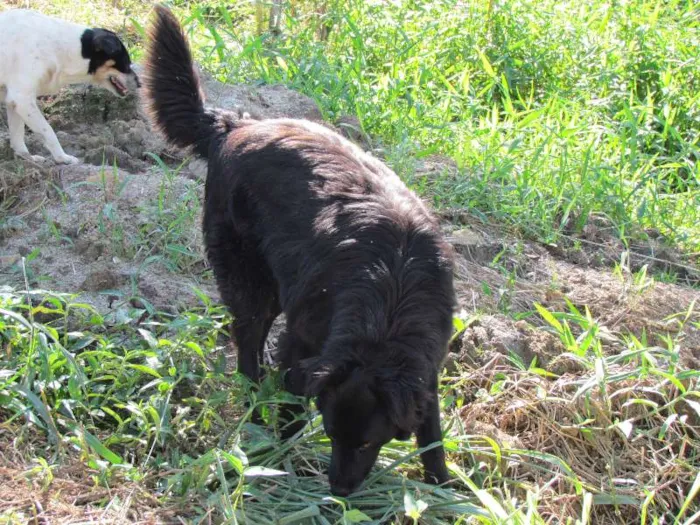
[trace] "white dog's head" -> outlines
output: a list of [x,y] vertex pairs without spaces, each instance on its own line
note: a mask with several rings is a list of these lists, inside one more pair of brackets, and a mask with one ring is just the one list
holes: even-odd
[[129,54],[125,46],[116,34],[108,30],[100,28],[87,29],[83,34],[81,39],[82,47],[82,56],[89,60],[88,74],[92,76],[92,83],[102,87],[121,97],[126,96],[131,88],[135,89],[140,87],[140,80],[131,67],[131,62]]

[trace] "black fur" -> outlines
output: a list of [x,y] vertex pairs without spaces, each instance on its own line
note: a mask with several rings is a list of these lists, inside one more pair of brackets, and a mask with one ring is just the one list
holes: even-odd
[[[221,296],[236,318],[231,331],[238,348],[238,369],[256,382],[264,342],[274,318],[283,310],[288,320],[278,346],[286,387],[293,394],[316,396],[327,434],[334,440],[329,477],[332,493],[345,496],[357,488],[372,467],[382,446],[393,438],[405,439],[416,432],[420,447],[441,440],[437,391],[438,373],[451,334],[454,297],[451,249],[442,236],[436,221],[422,203],[386,166],[325,127],[294,119],[243,120],[228,112],[206,109],[186,40],[175,17],[159,5],[148,51],[145,85],[153,120],[171,142],[183,147],[194,146],[196,153],[208,158],[203,227],[208,256],[215,273]],[[423,454],[427,481],[444,483],[448,478],[442,446]],[[290,404],[284,411],[285,419],[291,422],[301,409]],[[286,430],[289,435],[304,424],[296,420]]]
[[[81,53],[82,57],[89,60],[88,69],[88,74],[94,74],[100,66],[104,64],[109,60],[113,60],[115,69],[125,74],[132,74],[131,63],[130,57],[128,51],[122,42],[116,34],[108,30],[100,28],[86,29],[81,36]],[[139,80],[140,79],[136,78],[137,85],[141,86]]]
[[209,147],[213,136],[223,134],[229,131],[236,116],[232,113],[215,109],[205,109],[199,79],[194,69],[189,46],[180,26],[170,12],[156,5],[157,18],[150,31],[151,42],[146,68],[149,77],[148,86],[152,94],[148,98],[151,116],[156,125],[170,142],[182,148],[192,147],[197,154],[205,158],[209,156]]

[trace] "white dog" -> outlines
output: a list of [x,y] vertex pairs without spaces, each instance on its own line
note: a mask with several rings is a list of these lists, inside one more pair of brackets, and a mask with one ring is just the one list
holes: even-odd
[[36,96],[55,94],[65,85],[85,83],[101,86],[122,97],[128,93],[127,85],[141,86],[138,77],[132,70],[129,54],[123,43],[113,32],[99,28],[89,28],[47,16],[30,10],[15,9],[0,13],[0,102],[5,102],[11,146],[17,156],[36,161],[43,161],[42,157],[30,154],[24,140],[25,124],[36,134],[40,136],[55,161],[59,163],[75,163],[79,160],[65,153],[54,132],[37,105]]

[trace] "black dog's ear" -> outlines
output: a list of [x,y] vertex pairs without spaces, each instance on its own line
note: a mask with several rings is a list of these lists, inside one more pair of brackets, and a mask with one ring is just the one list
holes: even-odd
[[295,395],[302,396],[305,394],[305,374],[303,368],[299,366],[294,366],[285,371],[284,379],[285,389]]
[[318,396],[320,392],[329,387],[340,383],[348,374],[350,370],[350,364],[346,361],[338,361],[329,359],[323,356],[301,360],[300,365],[304,373],[305,381],[305,392],[307,396],[312,397]]
[[378,390],[379,398],[387,411],[387,415],[392,422],[398,427],[401,434],[410,434],[414,430],[421,418],[420,413],[422,412],[421,393],[412,382],[385,381]]
[[113,33],[109,31],[101,29],[94,29],[93,48],[96,52],[102,52],[109,56],[115,55],[121,50],[121,44],[119,38]]
[[430,378],[437,377],[434,368],[427,362],[416,358],[408,360],[404,358],[400,361],[391,363],[379,370],[375,378],[375,392],[382,403],[390,420],[398,427],[400,435],[410,435],[423,420],[427,403],[435,381]]

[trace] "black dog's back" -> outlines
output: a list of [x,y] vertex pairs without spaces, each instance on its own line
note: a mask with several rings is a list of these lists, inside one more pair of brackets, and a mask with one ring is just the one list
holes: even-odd
[[[333,312],[361,301],[365,306],[351,318],[352,330],[365,330],[371,339],[378,340],[401,334],[401,324],[438,323],[443,333],[445,318],[451,320],[452,298],[450,248],[442,239],[438,225],[418,198],[404,186],[398,177],[381,163],[323,126],[303,121],[279,119],[263,121],[243,121],[226,137],[217,156],[211,159],[206,194],[206,214],[211,221],[225,219],[233,230],[230,234],[246,238],[255,245],[278,285],[280,306],[293,317],[301,307],[322,310],[313,318],[328,323]],[[349,327],[340,325],[333,328],[339,332]],[[444,355],[434,355],[436,365]],[[319,338],[324,339],[328,336],[323,329]],[[327,308],[331,297],[335,304]]]

